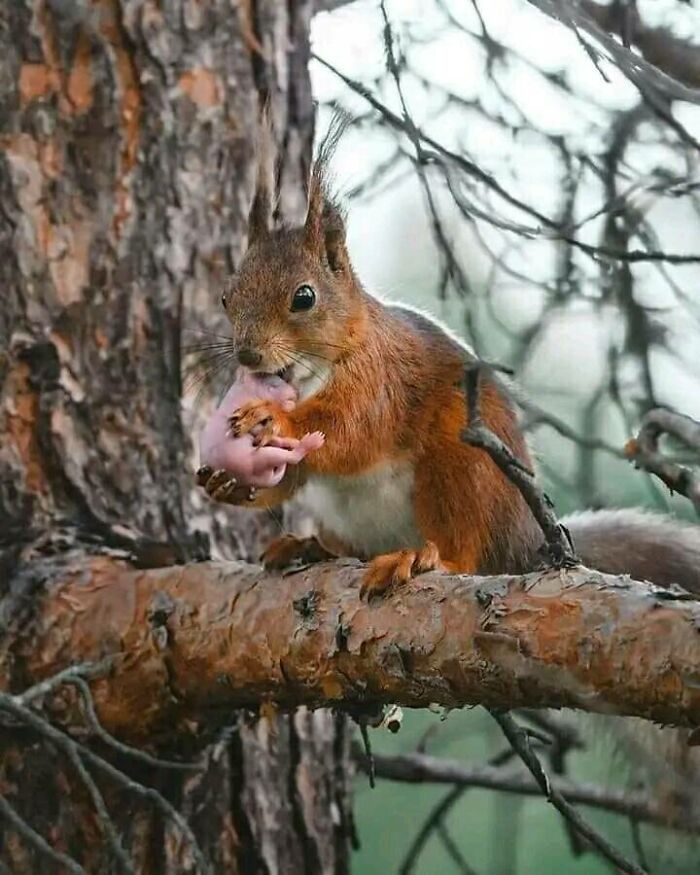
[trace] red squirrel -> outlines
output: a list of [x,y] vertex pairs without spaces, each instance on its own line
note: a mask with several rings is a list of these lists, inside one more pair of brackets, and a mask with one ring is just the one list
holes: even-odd
[[[378,593],[424,572],[437,569],[468,573],[518,572],[534,568],[543,536],[520,494],[483,451],[460,440],[467,417],[462,382],[465,366],[475,355],[435,320],[409,307],[383,303],[365,291],[352,266],[346,244],[344,213],[329,187],[328,163],[339,134],[336,129],[327,136],[310,171],[307,215],[303,226],[272,228],[274,193],[269,169],[262,160],[249,222],[249,246],[239,268],[228,284],[222,297],[239,363],[257,374],[275,374],[293,386],[298,400],[293,409],[270,398],[250,398],[230,415],[233,436],[254,435],[259,446],[320,431],[326,442],[287,472],[278,485],[258,491],[249,506],[274,506],[296,493],[317,523],[318,538],[302,539],[286,536],[270,544],[262,559],[267,568],[283,567],[298,558],[306,561],[345,554],[369,561],[362,588],[363,595]],[[599,569],[700,591],[700,530],[637,511],[590,512],[565,520],[583,562]],[[481,397],[481,417],[528,468],[533,463],[511,394],[499,377],[486,376]],[[239,490],[225,472],[208,469],[198,478],[213,497],[233,503],[246,503],[248,489]]]

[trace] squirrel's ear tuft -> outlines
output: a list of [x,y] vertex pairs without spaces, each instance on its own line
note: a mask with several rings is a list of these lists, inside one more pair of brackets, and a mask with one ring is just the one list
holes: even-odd
[[248,245],[271,231],[276,199],[276,154],[274,135],[269,107],[267,103],[262,108],[255,145],[257,161],[255,191],[249,215]]
[[332,194],[329,179],[329,164],[337,146],[350,121],[350,117],[342,111],[336,111],[326,134],[320,145],[311,170],[308,191],[308,210],[304,228],[307,247],[326,261],[333,272],[344,269],[348,261],[345,246],[345,213]]

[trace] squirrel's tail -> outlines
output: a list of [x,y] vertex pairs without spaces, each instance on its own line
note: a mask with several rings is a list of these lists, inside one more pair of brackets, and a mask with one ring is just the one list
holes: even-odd
[[612,574],[629,574],[633,579],[650,581],[662,586],[677,584],[689,591],[700,595],[700,525],[686,523],[670,517],[634,509],[582,511],[562,519],[562,523],[570,530],[576,551],[584,565]]
[[[635,580],[646,580],[665,587],[677,584],[700,597],[700,526],[655,513],[629,509],[579,512],[561,520],[571,533],[576,551],[584,565],[613,574],[628,574]],[[700,801],[697,790],[700,780],[700,757],[697,747],[688,747],[689,730],[658,727],[647,721],[633,718],[623,719],[599,715],[587,715],[587,720],[599,740],[607,738],[615,752],[613,772],[627,772],[630,784],[635,787],[642,785],[671,823],[700,818]],[[694,871],[689,860],[697,857],[697,844],[678,841],[677,834],[671,842],[656,840],[652,853],[658,871],[682,873]]]

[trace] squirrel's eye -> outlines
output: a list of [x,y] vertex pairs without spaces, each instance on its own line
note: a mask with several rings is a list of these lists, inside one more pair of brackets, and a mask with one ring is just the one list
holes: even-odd
[[297,288],[292,299],[291,308],[291,312],[307,311],[313,307],[316,301],[316,294],[312,287],[305,283]]

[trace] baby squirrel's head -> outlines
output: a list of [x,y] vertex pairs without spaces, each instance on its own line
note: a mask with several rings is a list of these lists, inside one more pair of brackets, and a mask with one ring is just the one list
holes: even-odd
[[231,323],[238,362],[259,373],[277,373],[293,385],[302,397],[308,397],[325,385],[335,367],[363,338],[366,319],[362,290],[353,272],[346,247],[344,213],[330,193],[326,176],[328,161],[344,125],[335,123],[321,146],[310,174],[307,217],[302,227],[272,229],[273,197],[274,184],[268,156],[263,148],[255,195],[249,221],[249,245],[239,269],[227,284],[221,300]]

